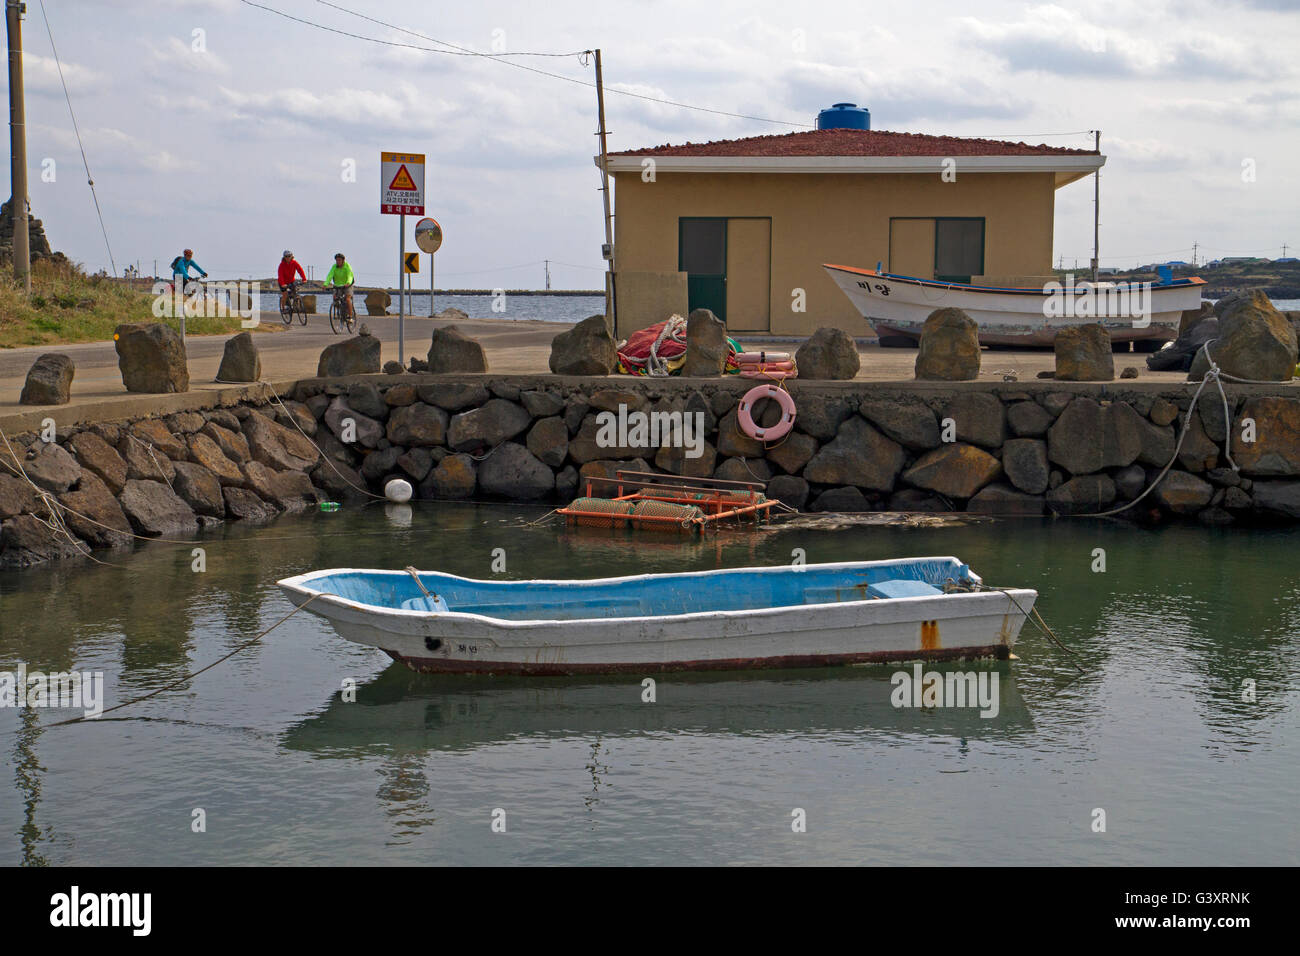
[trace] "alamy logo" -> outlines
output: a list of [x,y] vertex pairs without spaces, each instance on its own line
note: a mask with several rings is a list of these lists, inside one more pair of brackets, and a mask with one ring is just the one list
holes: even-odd
[[1046,318],[1105,319],[1130,319],[1135,328],[1149,327],[1152,316],[1152,283],[1129,283],[1122,285],[1099,285],[1088,282],[1075,284],[1073,275],[1067,275],[1065,283],[1052,281],[1045,284],[1043,290],[1046,295],[1043,304],[1043,313]]
[[906,671],[895,672],[890,679],[895,688],[891,693],[891,704],[896,708],[933,707],[980,708],[980,718],[995,718],[999,712],[999,676],[997,672],[954,671],[943,673],[933,671],[922,673],[922,664],[917,662],[911,674]]
[[685,413],[679,411],[665,412],[629,412],[626,404],[619,404],[617,415],[610,411],[602,411],[597,416],[596,445],[601,448],[649,448],[664,447],[685,449],[685,458],[696,459],[703,455],[705,426],[703,412]]
[[20,664],[16,671],[0,671],[0,707],[81,709],[86,718],[98,717],[103,711],[103,672],[56,672],[47,674],[39,671],[28,672],[25,664]]
[[244,320],[241,324],[245,328],[258,326],[256,305],[260,295],[260,282],[241,281],[214,282],[188,282],[190,291],[188,296],[182,283],[155,281],[152,290],[153,297],[152,312],[155,318],[199,317],[218,318],[237,316]]
[[94,927],[130,927],[136,937],[148,936],[151,931],[151,893],[82,893],[77,885],[73,885],[69,893],[56,893],[51,898],[50,925],[59,928]]

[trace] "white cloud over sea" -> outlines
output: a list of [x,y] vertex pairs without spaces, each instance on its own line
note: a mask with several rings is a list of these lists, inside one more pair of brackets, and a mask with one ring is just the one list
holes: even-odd
[[[437,265],[440,285],[539,285],[548,258],[556,286],[598,287],[602,238],[592,66],[575,56],[489,59],[412,48],[465,52],[603,50],[612,149],[780,132],[797,128],[722,115],[727,112],[807,124],[832,101],[868,105],[876,128],[1089,146],[1088,129],[1103,130],[1102,257],[1111,265],[1189,256],[1193,241],[1210,254],[1278,255],[1300,205],[1294,157],[1300,138],[1300,98],[1294,49],[1300,48],[1300,14],[1289,0],[1088,0],[1081,2],[804,3],[613,0],[595,7],[587,2],[435,4],[413,0],[338,0],[382,25],[314,0],[258,0],[291,16],[383,42],[372,42],[294,22],[237,0],[180,0],[176,2],[45,0],[118,264],[166,262],[185,244],[215,277],[268,273],[286,245],[322,267],[336,247],[347,250],[363,281],[392,281],[397,254],[396,221],[378,214],[378,152],[391,149],[427,152],[429,208],[448,236]],[[32,202],[55,246],[95,269],[108,263],[40,8],[31,4],[24,31]],[[1092,190],[1081,182],[1058,191],[1055,256],[1085,260],[1091,253]],[[57,160],[57,180],[41,182],[41,161]],[[686,102],[722,112],[693,112],[654,100]],[[1240,179],[1246,158],[1258,173],[1253,184]]]

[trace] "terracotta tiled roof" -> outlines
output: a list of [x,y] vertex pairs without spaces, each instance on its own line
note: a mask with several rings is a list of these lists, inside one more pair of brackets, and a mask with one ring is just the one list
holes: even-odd
[[1097,151],[991,140],[872,130],[831,129],[806,131],[703,143],[689,143],[615,152],[612,156],[791,157],[843,156],[881,157],[906,156],[1015,156],[1052,155],[1095,155]]

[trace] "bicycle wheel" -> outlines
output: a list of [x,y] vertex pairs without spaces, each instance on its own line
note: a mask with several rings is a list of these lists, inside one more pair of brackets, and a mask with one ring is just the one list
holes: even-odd
[[281,306],[280,311],[282,320],[286,326],[291,326],[293,317],[292,312],[292,303],[287,303]]
[[331,331],[332,333],[337,334],[338,331],[335,325],[335,320],[338,313],[338,307],[337,302],[332,302],[329,309],[329,320]]
[[296,311],[297,311],[300,324],[305,327],[307,325],[308,317],[305,306],[305,303],[301,297],[296,298]]

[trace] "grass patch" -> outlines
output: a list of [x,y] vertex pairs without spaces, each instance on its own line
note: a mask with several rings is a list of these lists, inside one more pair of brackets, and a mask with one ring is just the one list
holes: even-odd
[[[151,293],[133,290],[125,284],[104,276],[87,275],[79,265],[41,259],[32,265],[32,292],[28,297],[7,277],[0,281],[0,348],[102,341],[111,341],[115,327],[125,323],[146,323],[163,321],[179,329],[179,319],[155,317],[152,310],[154,298]],[[221,318],[200,316],[186,317],[186,335],[227,334],[241,331],[240,317],[236,314]],[[272,331],[271,323],[263,323],[254,330]]]

